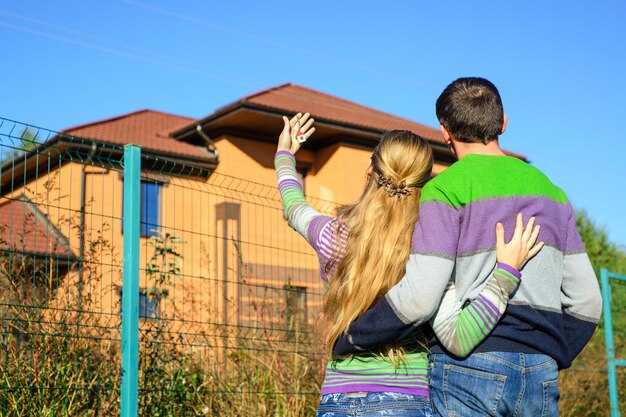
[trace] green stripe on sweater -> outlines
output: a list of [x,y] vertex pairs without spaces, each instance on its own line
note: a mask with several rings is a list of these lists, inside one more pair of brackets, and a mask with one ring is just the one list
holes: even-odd
[[[553,184],[541,171],[515,157],[469,154],[445,170],[429,182],[423,189],[421,201],[440,201],[455,207],[459,207],[481,199],[499,197],[543,196],[564,204],[568,201],[564,192]],[[472,176],[485,179],[496,177],[507,178],[507,182],[499,181],[480,181],[456,174],[457,170],[472,172]],[[524,189],[523,195],[519,192]]]

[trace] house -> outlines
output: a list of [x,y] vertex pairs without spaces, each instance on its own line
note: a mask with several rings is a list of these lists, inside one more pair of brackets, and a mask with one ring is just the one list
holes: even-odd
[[[372,151],[384,130],[408,129],[429,140],[435,156],[434,175],[442,171],[454,161],[439,130],[298,85],[285,84],[244,97],[199,120],[151,110],[143,110],[62,130],[60,134],[51,134],[43,144],[19,158],[5,162],[1,170],[0,215],[4,203],[36,205],[43,233],[63,243],[63,255],[72,268],[58,271],[55,299],[88,300],[90,310],[113,320],[119,312],[121,277],[123,186],[122,145],[132,143],[142,147],[141,224],[141,313],[145,322],[158,317],[167,318],[173,332],[193,346],[205,344],[218,337],[241,342],[265,332],[268,337],[292,335],[295,330],[309,332],[320,305],[322,292],[315,253],[283,220],[273,165],[277,136],[282,128],[281,116],[308,110],[316,120],[316,131],[297,155],[297,168],[312,206],[332,215],[338,205],[354,201],[362,191],[365,171]],[[17,241],[14,227],[8,240]],[[25,252],[39,249],[23,247]]]

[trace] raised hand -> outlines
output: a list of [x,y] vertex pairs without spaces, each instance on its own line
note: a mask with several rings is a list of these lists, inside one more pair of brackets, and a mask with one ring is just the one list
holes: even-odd
[[516,221],[516,227],[512,239],[506,244],[504,240],[504,228],[501,223],[497,223],[496,228],[496,255],[497,261],[507,264],[519,270],[524,266],[526,262],[538,253],[544,245],[543,241],[535,244],[540,230],[540,225],[534,225],[536,219],[532,216],[524,228],[522,214],[518,213]]
[[298,113],[290,119],[283,115],[284,126],[278,141],[277,151],[288,151],[294,154],[298,151],[303,143],[312,135],[315,130],[312,126],[314,122],[309,113],[301,114],[303,113]]

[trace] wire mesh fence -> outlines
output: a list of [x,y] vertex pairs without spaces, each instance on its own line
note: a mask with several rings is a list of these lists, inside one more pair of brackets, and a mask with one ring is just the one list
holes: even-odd
[[48,130],[0,119],[1,152],[3,159],[0,170],[0,348],[1,353],[0,408],[3,415],[85,415],[84,410],[98,410],[102,413],[115,408],[118,397],[120,368],[108,365],[117,361],[120,343],[119,321],[113,289],[121,277],[118,259],[121,248],[116,244],[115,232],[121,230],[120,210],[115,210],[118,185],[115,180],[121,173],[121,149],[105,144],[62,135]]
[[[144,152],[141,161],[140,207],[138,403],[140,415],[168,416],[173,415],[309,415],[316,406],[322,367],[321,344],[314,327],[321,304],[318,258],[305,241],[285,224],[277,187],[230,177]],[[1,284],[0,304],[1,352],[0,409],[3,415],[120,415],[121,353],[123,341],[121,335],[122,266],[124,230],[122,226],[124,173],[123,147],[70,136],[2,119],[0,126],[3,161],[1,168],[0,221]],[[322,212],[331,213],[336,209],[332,202],[311,199],[312,205]]]

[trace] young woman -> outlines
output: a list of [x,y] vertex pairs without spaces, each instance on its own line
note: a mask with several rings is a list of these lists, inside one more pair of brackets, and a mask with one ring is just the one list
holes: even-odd
[[[313,120],[308,113],[296,115],[290,120],[284,116],[284,128],[280,135],[275,161],[279,187],[286,219],[315,249],[319,257],[321,279],[327,287],[323,309],[324,338],[330,359],[322,386],[322,398],[317,412],[319,417],[365,416],[432,416],[428,390],[426,338],[419,330],[397,344],[350,358],[332,358],[332,346],[353,320],[369,308],[403,277],[409,255],[412,233],[417,219],[421,187],[430,179],[433,160],[431,148],[424,139],[408,131],[392,131],[384,134],[372,155],[365,188],[357,202],[340,208],[336,218],[320,214],[307,204],[295,168],[295,153],[314,131]],[[450,285],[432,323],[436,335],[451,352],[460,356],[466,355],[487,336],[504,312],[509,296],[518,286],[521,276],[518,270],[541,249],[542,243],[534,245],[539,231],[532,218],[525,228],[519,215],[512,241],[505,245],[502,225],[496,227],[498,262],[483,292],[466,307],[455,302],[454,287]]]

